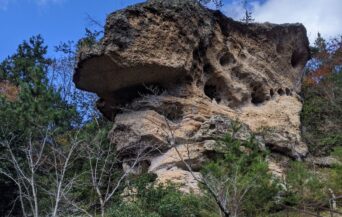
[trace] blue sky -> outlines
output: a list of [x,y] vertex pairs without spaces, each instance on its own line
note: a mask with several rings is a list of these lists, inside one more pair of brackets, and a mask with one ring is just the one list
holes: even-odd
[[59,42],[65,42],[69,40],[76,41],[84,35],[84,28],[91,27],[91,23],[87,18],[87,14],[99,21],[103,23],[107,14],[119,9],[126,7],[127,5],[139,2],[139,0],[88,0],[0,0],[0,24],[1,28],[0,39],[0,60],[15,52],[19,43],[33,35],[41,34],[49,48],[49,54],[52,55],[53,47],[59,44]]
[[[88,14],[95,19],[103,23],[107,14],[111,12],[144,0],[37,0],[0,0],[0,24],[1,28],[0,39],[0,60],[15,52],[17,45],[23,41],[33,35],[41,34],[44,38],[46,43],[49,47],[49,55],[53,55],[53,47],[59,44],[59,42],[65,42],[69,40],[77,41],[84,33],[85,27],[91,27],[91,23],[87,18]],[[251,5],[255,19],[259,22],[263,22],[268,21],[276,23],[301,22],[307,27],[310,40],[313,40],[319,30],[325,37],[332,37],[342,33],[342,0],[250,0]],[[224,5],[221,9],[225,14],[239,20],[244,12],[240,5],[241,0],[224,0]]]

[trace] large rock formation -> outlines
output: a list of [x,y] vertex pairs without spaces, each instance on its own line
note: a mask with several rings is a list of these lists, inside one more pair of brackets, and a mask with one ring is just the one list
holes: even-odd
[[[74,78],[77,88],[97,93],[99,97],[98,108],[108,118],[114,121],[114,126],[109,136],[126,161],[122,167],[129,168],[132,157],[143,149],[150,153],[135,171],[138,172],[144,169],[157,174],[160,182],[169,180],[184,184],[184,190],[192,187],[196,189],[196,181],[181,161],[179,154],[197,171],[214,149],[216,137],[230,130],[233,120],[239,120],[243,125],[238,134],[241,139],[246,139],[253,133],[259,135],[259,141],[274,152],[290,157],[300,159],[307,155],[306,145],[301,142],[299,114],[303,105],[298,94],[301,89],[302,70],[309,57],[308,41],[305,28],[300,24],[292,24],[276,25],[267,23],[261,24],[245,24],[226,17],[218,11],[208,10],[193,0],[152,0],[110,14],[107,19],[104,38],[96,45],[81,48]],[[177,151],[171,146],[178,146]]]

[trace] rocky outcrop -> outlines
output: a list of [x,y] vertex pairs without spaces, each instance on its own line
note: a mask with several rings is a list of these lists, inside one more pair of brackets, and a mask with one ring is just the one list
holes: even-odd
[[[96,45],[80,48],[74,80],[77,87],[84,90],[94,92],[99,96],[98,107],[103,114],[114,122],[114,126],[109,136],[120,152],[123,159],[129,159],[142,150],[148,150],[150,154],[140,166],[157,174],[159,181],[164,182],[171,179],[193,189],[197,182],[182,163],[181,158],[189,163],[195,172],[200,168],[201,163],[209,157],[215,146],[215,139],[228,131],[235,119],[243,123],[238,134],[243,140],[256,133],[261,145],[269,148],[273,151],[299,160],[307,155],[306,145],[301,142],[299,113],[303,107],[299,94],[301,88],[302,70],[309,57],[308,41],[305,28],[300,24],[246,24],[232,20],[218,11],[207,10],[194,0],[152,0],[110,14],[107,19],[104,38]],[[177,146],[178,154],[171,146]]]

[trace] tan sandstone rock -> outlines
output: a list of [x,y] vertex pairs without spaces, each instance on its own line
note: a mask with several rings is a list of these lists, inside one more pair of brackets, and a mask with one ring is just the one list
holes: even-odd
[[[99,97],[98,107],[103,114],[114,122],[114,126],[109,136],[121,154],[122,158],[127,159],[142,151],[149,152],[142,165],[149,171],[156,173],[160,182],[171,181],[182,184],[185,191],[198,190],[196,180],[181,161],[187,161],[196,172],[215,149],[215,139],[230,131],[236,120],[243,124],[236,136],[241,139],[248,139],[252,133],[256,134],[261,146],[290,157],[300,159],[307,155],[307,146],[301,142],[299,114],[303,105],[298,94],[301,89],[302,70],[309,57],[309,45],[304,26],[300,24],[245,24],[226,17],[220,12],[206,9],[194,0],[151,0],[110,14],[107,19],[104,38],[96,45],[80,48],[74,80],[78,88],[97,93]],[[280,171],[276,164],[270,166]],[[129,167],[129,162],[125,162],[125,167]]]

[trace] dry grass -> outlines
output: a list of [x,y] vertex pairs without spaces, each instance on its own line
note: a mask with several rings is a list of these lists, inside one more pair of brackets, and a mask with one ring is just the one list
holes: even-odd
[[12,84],[8,81],[0,81],[0,95],[5,96],[5,98],[9,101],[13,102],[16,101],[17,97],[18,97],[20,90],[18,87]]

